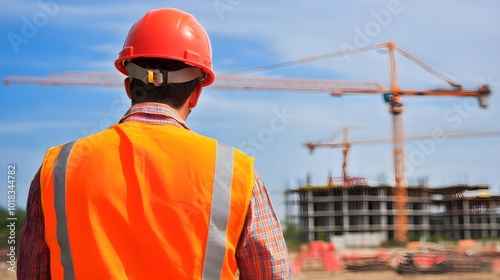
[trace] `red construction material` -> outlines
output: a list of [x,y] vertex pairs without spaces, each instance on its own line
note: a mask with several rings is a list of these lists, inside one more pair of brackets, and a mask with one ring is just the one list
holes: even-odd
[[500,271],[500,258],[498,258],[494,260],[492,264],[492,270],[496,271]]
[[306,250],[301,250],[292,264],[292,273],[301,273],[304,269],[304,264],[314,263],[318,263],[322,265],[322,270],[331,271],[337,271],[343,269],[336,252],[335,246],[331,243],[327,243],[323,241],[314,241],[308,244]]
[[442,254],[438,254],[440,255],[430,255],[426,256],[424,255],[414,256],[414,260],[415,264],[419,267],[429,267],[443,262],[447,259],[446,255]]

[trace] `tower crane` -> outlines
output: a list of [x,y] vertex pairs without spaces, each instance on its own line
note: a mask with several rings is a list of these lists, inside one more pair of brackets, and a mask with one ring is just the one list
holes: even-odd
[[[328,93],[334,96],[340,96],[346,94],[384,94],[384,99],[389,105],[389,111],[392,116],[393,127],[392,131],[395,183],[394,187],[396,216],[394,221],[395,227],[395,240],[402,242],[408,241],[408,203],[405,174],[404,149],[403,111],[402,96],[471,97],[478,97],[480,107],[484,108],[488,107],[488,98],[491,92],[488,85],[483,85],[475,90],[466,90],[459,84],[440,72],[398,47],[392,41],[366,47],[305,58],[281,63],[234,72],[230,75],[219,75],[211,88],[239,90],[264,90],[314,92]],[[331,58],[345,56],[370,50],[383,49],[384,47],[388,52],[389,76],[390,84],[387,88],[376,82],[362,82],[280,78],[258,78],[239,76],[248,73],[280,68]],[[4,84],[25,83],[44,85],[69,85],[92,86],[123,86],[123,76],[114,75],[106,73],[68,73],[52,75],[44,78],[24,77],[8,77],[4,79]],[[397,52],[427,71],[449,84],[452,87],[448,89],[412,90],[401,89],[398,82],[395,52]]]
[[[392,139],[385,138],[375,139],[349,140],[349,127],[344,127],[342,130],[342,134],[343,138],[342,142],[324,142],[320,143],[316,142],[308,142],[304,144],[309,150],[312,153],[315,148],[342,148],[342,181],[344,186],[348,186],[356,184],[362,181],[363,178],[353,177],[349,176],[347,171],[348,155],[352,145],[379,144],[392,142]],[[469,137],[496,136],[500,134],[495,131],[476,131],[472,132],[447,133],[441,136],[444,139],[460,138]],[[418,136],[405,137],[403,141],[412,141],[430,139],[437,138],[432,135],[422,135]]]

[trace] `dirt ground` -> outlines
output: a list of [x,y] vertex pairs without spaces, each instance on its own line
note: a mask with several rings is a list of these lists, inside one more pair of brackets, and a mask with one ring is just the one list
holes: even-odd
[[432,275],[399,275],[395,272],[391,271],[384,271],[382,272],[306,272],[294,275],[293,276],[293,280],[304,280],[308,279],[317,280],[329,279],[356,280],[400,280],[398,279],[405,280],[500,280],[500,271],[493,273],[462,273],[464,274],[451,273]]

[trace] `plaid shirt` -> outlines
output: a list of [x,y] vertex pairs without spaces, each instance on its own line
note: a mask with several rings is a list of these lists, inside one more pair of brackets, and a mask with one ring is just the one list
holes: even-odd
[[[253,172],[256,176],[249,208],[240,240],[236,250],[236,257],[239,269],[240,279],[291,279],[291,273],[286,246],[283,237],[281,226],[270,200],[267,190],[257,172]],[[20,240],[17,279],[36,280],[51,279],[50,270],[50,253],[44,238],[44,219],[41,205],[40,182],[40,169],[35,176],[31,184],[28,197],[26,219],[21,231]],[[162,125],[172,125],[189,129],[182,119],[168,106],[157,103],[141,103],[131,107],[119,122],[126,122],[131,121],[149,124]]]

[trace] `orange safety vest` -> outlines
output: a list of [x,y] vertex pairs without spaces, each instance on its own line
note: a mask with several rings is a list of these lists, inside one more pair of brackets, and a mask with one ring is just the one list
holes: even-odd
[[45,240],[50,250],[51,275],[55,279],[232,279],[237,269],[235,250],[244,225],[254,182],[253,159],[238,150],[183,128],[127,122],[112,127],[99,133],[50,149],[45,156],[41,173],[41,187],[42,205],[45,222]]

